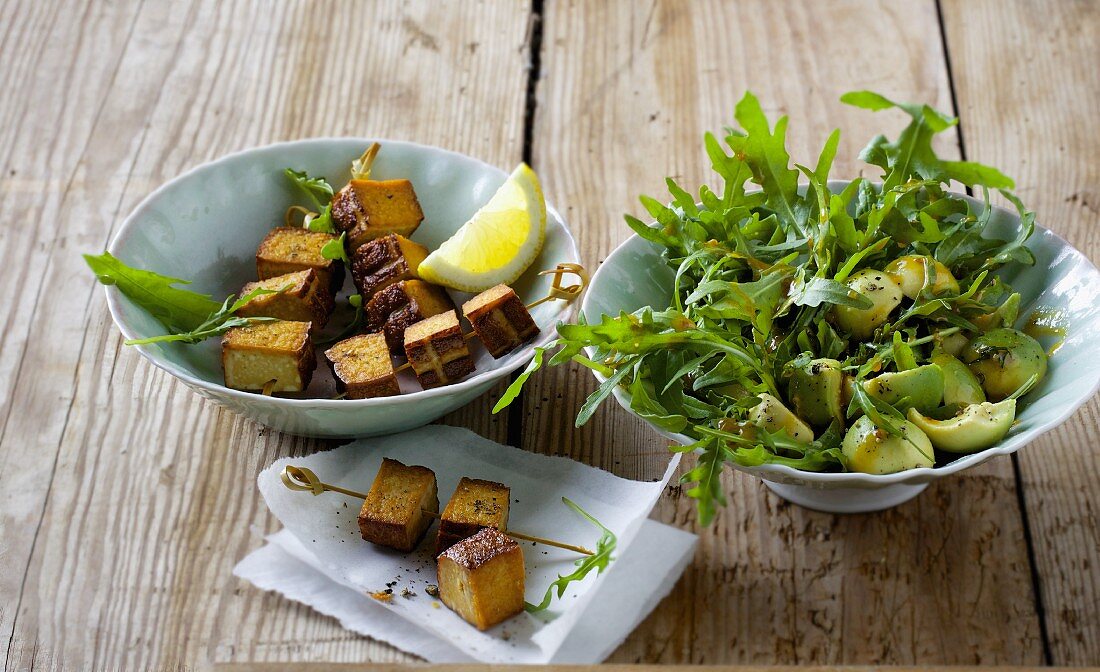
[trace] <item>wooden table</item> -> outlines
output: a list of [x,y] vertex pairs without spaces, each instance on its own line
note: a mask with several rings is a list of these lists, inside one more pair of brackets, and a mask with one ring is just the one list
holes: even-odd
[[[126,213],[157,185],[202,162],[242,148],[309,136],[371,135],[440,145],[508,168],[526,158],[573,228],[591,269],[629,233],[620,214],[639,213],[638,193],[661,194],[666,174],[692,185],[709,178],[700,136],[731,121],[733,105],[747,87],[757,93],[769,114],[790,114],[792,154],[807,162],[833,126],[845,131],[834,176],[855,176],[858,151],[873,133],[901,129],[901,116],[850,109],[836,100],[845,90],[867,88],[955,112],[962,122],[943,139],[942,153],[996,164],[1014,177],[1041,222],[1096,259],[1100,253],[1100,136],[1094,124],[1100,97],[1100,4],[1093,2],[1008,2],[997,0],[649,2],[363,2],[14,0],[0,3],[0,188],[3,330],[0,369],[0,621],[7,667],[171,668],[216,662],[414,660],[388,646],[345,631],[334,621],[233,578],[230,568],[278,526],[253,487],[255,474],[276,458],[330,448],[335,444],[269,432],[199,398],[121,344],[99,288],[77,255],[102,249]],[[653,517],[700,534],[699,553],[672,593],[611,657],[616,662],[770,664],[1097,664],[1100,659],[1100,474],[1093,455],[1100,436],[1100,404],[1095,399],[1064,425],[1019,453],[936,483],[915,501],[879,515],[830,516],[787,505],[749,477],[725,473],[729,507],[712,527],[698,528],[691,502],[673,486]],[[594,382],[576,367],[540,374],[511,415],[488,415],[499,390],[444,420],[543,454],[563,454],[635,479],[653,477],[665,461],[662,439],[610,403],[581,431],[571,421]]]

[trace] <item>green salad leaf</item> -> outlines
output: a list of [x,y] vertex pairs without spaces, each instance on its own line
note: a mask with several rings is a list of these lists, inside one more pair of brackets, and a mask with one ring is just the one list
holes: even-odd
[[212,300],[210,296],[175,287],[179,284],[191,284],[188,281],[129,266],[105,251],[102,255],[82,255],[102,284],[116,286],[122,293],[157,319],[171,333],[140,339],[127,339],[125,345],[137,345],[164,342],[196,343],[211,337],[222,335],[231,328],[272,320],[272,318],[235,316],[236,311],[258,296],[277,293],[286,289],[272,290],[257,288],[240,297],[229,296],[221,303]]
[[617,539],[615,534],[582,508],[564,496],[562,502],[583,518],[595,526],[601,531],[601,535],[596,545],[596,549],[593,555],[585,556],[575,561],[576,570],[566,575],[560,575],[547,589],[541,602],[536,605],[526,602],[525,609],[530,613],[536,613],[548,609],[555,597],[555,591],[558,599],[562,597],[569,584],[585,579],[592,571],[596,571],[597,575],[602,573],[614,559],[612,555],[616,549]]
[[161,275],[154,272],[128,266],[108,252],[98,255],[83,255],[86,262],[102,284],[115,286],[125,295],[143,308],[170,330],[191,331],[206,322],[210,315],[221,309],[221,305],[209,296],[174,286],[190,284],[190,281]]

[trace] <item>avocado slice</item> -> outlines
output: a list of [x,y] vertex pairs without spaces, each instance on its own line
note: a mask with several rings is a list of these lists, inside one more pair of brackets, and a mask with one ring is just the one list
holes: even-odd
[[908,406],[917,408],[925,413],[929,413],[940,405],[943,399],[945,388],[944,374],[937,364],[927,364],[916,368],[897,372],[884,373],[863,383],[864,388],[869,395],[895,406],[905,398]]
[[1007,399],[998,403],[986,402],[969,405],[953,418],[941,421],[926,417],[914,408],[910,409],[907,416],[910,422],[920,428],[928,437],[936,448],[946,452],[959,453],[969,453],[985,449],[995,444],[1003,438],[1012,426],[1015,416],[1015,399]]
[[948,406],[953,405],[963,407],[973,404],[979,404],[987,400],[980,382],[970,369],[962,361],[939,348],[935,348],[930,358],[932,363],[940,367],[943,373],[944,381],[943,403]]
[[807,364],[793,370],[789,385],[789,398],[794,408],[794,413],[814,427],[827,427],[834,421],[838,422],[840,427],[844,427],[844,412],[842,401],[843,374],[840,362],[834,359],[821,358],[812,360]]
[[1048,369],[1047,356],[1041,344],[1029,335],[1011,328],[1000,328],[973,338],[961,354],[961,358],[981,382],[986,397],[995,401],[1003,400],[1023,386],[1034,375],[1041,381]]
[[934,463],[934,450],[929,438],[913,422],[899,421],[902,436],[895,436],[876,426],[868,416],[861,416],[845,434],[841,449],[847,460],[848,468],[854,471],[871,474],[888,474],[921,467],[932,467]]
[[773,433],[784,430],[789,437],[802,443],[809,443],[813,441],[814,435],[810,427],[786,407],[779,399],[767,393],[760,394],[761,401],[749,411],[748,420],[753,424],[769,432]]

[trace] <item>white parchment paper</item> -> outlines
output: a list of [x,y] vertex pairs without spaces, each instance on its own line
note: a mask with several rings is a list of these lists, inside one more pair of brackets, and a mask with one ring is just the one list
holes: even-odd
[[[436,583],[434,556],[434,527],[416,552],[403,554],[362,541],[356,519],[362,501],[329,492],[320,496],[285,488],[279,477],[286,464],[310,467],[323,481],[366,492],[384,456],[432,468],[437,475],[442,507],[462,476],[499,481],[511,487],[510,529],[593,547],[600,532],[561,503],[563,494],[591,513],[619,537],[615,566],[630,556],[635,537],[674,470],[677,461],[674,457],[661,481],[634,482],[568,459],[540,455],[491,442],[465,429],[432,425],[402,434],[357,441],[328,452],[276,461],[258,477],[259,488],[268,506],[299,543],[304,554],[292,555],[346,590],[356,591],[410,628],[416,628],[445,646],[432,655],[441,660],[461,660],[452,655],[456,650],[471,659],[489,662],[546,662],[554,658],[583,616],[597,588],[613,571],[573,584],[549,611],[537,616],[522,614],[482,634],[424,592],[427,585]],[[521,541],[525,555],[527,600],[536,604],[556,575],[572,572],[575,553]],[[627,590],[636,592],[633,609],[623,613],[622,622],[632,629],[634,612],[647,602],[645,598],[672,586],[636,584],[628,580]],[[683,559],[685,545],[681,544],[646,552],[658,566],[671,566]],[[364,595],[389,588],[397,594],[391,602],[381,604]],[[406,587],[415,595],[399,596]],[[290,596],[312,604],[305,596]],[[607,596],[612,601],[626,596]]]

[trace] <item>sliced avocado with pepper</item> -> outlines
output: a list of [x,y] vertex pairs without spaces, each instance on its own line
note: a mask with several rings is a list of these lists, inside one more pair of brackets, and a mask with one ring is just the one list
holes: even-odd
[[779,399],[767,393],[760,394],[761,401],[749,411],[748,420],[753,424],[771,433],[783,430],[791,438],[802,443],[809,443],[813,441],[814,435],[810,427],[786,407]]
[[937,347],[933,351],[930,358],[931,362],[939,366],[943,373],[944,381],[943,403],[948,406],[955,405],[962,407],[985,402],[986,398],[980,382],[970,369],[962,361],[943,350]]
[[1032,337],[1020,331],[1002,327],[973,338],[960,356],[980,381],[987,398],[996,401],[1004,399],[1018,390],[1034,375],[1039,381],[1045,376],[1048,367],[1047,356],[1041,344]]
[[934,453],[932,444],[920,428],[911,422],[898,421],[903,436],[895,436],[876,426],[869,416],[864,415],[857,419],[845,435],[841,449],[847,460],[847,467],[853,471],[871,474],[888,474],[921,467],[932,467],[934,463]]
[[844,427],[844,408],[842,402],[843,373],[840,362],[834,359],[821,358],[812,360],[807,364],[792,371],[789,386],[789,398],[794,408],[794,413],[812,426],[822,428],[827,427],[834,421],[838,422],[840,427]]
[[955,453],[970,453],[985,449],[997,443],[1007,434],[1013,423],[1015,416],[1015,399],[1007,399],[998,403],[986,402],[969,405],[952,418],[944,420],[938,420],[924,416],[914,408],[910,408],[907,416],[909,421],[921,429],[938,450]]
[[940,406],[943,399],[945,388],[944,374],[937,364],[928,364],[904,371],[884,373],[863,383],[864,388],[869,395],[895,406],[905,399],[907,406],[918,408],[925,414]]

